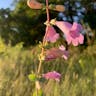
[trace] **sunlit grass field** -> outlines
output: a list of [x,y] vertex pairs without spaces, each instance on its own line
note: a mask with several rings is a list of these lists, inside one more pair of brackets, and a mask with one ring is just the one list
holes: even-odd
[[[50,80],[45,82],[44,86],[43,84],[43,89],[45,96],[96,96],[96,43],[93,44],[93,45],[86,47],[81,49],[81,47],[72,47],[70,50],[70,55],[68,60],[66,62],[64,59],[60,58],[57,59],[52,61],[44,62],[43,64],[42,73],[51,71],[56,70],[56,71],[61,73],[62,75],[61,79],[59,83],[55,81]],[[27,49],[23,48],[22,43],[17,44],[16,46],[12,47],[9,45],[6,46],[1,43],[3,42],[0,42],[0,96],[32,96],[32,94],[34,90],[34,83],[29,80],[28,78],[28,74],[30,74],[32,70],[33,71],[35,72],[37,70],[38,62],[39,47],[38,46],[29,48]]]

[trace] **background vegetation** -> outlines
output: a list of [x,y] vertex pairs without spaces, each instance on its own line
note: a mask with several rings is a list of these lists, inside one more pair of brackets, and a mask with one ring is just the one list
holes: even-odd
[[[26,4],[26,0],[16,0],[18,1],[14,1],[15,10],[5,9],[0,9],[0,96],[32,96],[32,92],[34,91],[34,84],[28,80],[28,74],[32,71],[36,71],[38,65],[38,61],[37,54],[39,54],[40,50],[38,46],[38,42],[41,41],[45,31],[45,25],[43,24],[46,20],[46,14],[45,10],[33,10],[29,8]],[[96,61],[95,63],[96,57],[96,14],[95,16],[96,10],[96,1],[94,0],[71,0],[68,4],[63,2],[65,2],[68,0],[49,0],[49,3],[59,4],[63,4],[67,6],[66,12],[62,13],[66,16],[66,19],[68,21],[72,23],[74,21],[73,16],[77,16],[79,17],[79,21],[78,22],[82,23],[82,24],[84,28],[84,32],[85,39],[84,44],[77,47],[73,47],[72,45],[69,46],[70,56],[67,62],[62,59],[57,59],[52,61],[46,62],[44,62],[42,72],[46,72],[55,70],[61,73],[62,75],[61,82],[58,84],[57,82],[50,80],[51,81],[46,81],[43,89],[46,96],[96,96]],[[50,11],[50,15],[52,19],[53,18],[57,17],[58,20],[65,20],[60,14],[62,14],[58,12]],[[83,17],[82,18],[76,14],[77,11],[83,7],[87,10],[85,12],[81,12]],[[74,5],[77,1],[79,1],[81,5],[79,8]],[[44,0],[39,0],[38,1],[46,3],[45,2]],[[60,43],[59,41],[54,45],[51,46],[56,46],[56,44]],[[75,11],[71,9],[75,6]],[[71,20],[69,19],[67,18],[71,18]]]

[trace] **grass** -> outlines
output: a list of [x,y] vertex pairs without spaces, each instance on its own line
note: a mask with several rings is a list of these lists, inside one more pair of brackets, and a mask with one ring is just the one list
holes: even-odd
[[[61,73],[62,75],[61,81],[58,84],[57,82],[52,80],[46,81],[43,87],[43,89],[45,96],[96,96],[96,61],[95,63],[96,57],[96,45],[94,42],[94,45],[90,46],[89,46],[85,49],[81,50],[81,48],[79,47],[71,48],[70,52],[70,56],[68,61],[66,61],[62,59],[57,59],[52,61],[46,62],[43,63],[43,68],[42,72],[46,72],[55,70]],[[32,96],[32,94],[34,90],[34,83],[29,81],[28,76],[29,73],[31,73],[31,71],[36,71],[38,65],[38,61],[37,56],[39,52],[39,49],[37,45],[37,47],[33,47],[29,49],[24,49],[22,45],[23,44],[17,44],[17,45],[13,47],[9,46],[5,46],[3,51],[0,51],[0,96]]]

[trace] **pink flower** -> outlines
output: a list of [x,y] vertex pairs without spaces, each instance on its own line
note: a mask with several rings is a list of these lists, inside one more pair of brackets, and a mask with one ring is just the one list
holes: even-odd
[[53,79],[57,81],[60,81],[61,74],[57,73],[59,72],[54,71],[53,72],[49,72],[45,74],[43,74],[43,77],[46,79]]
[[64,46],[62,44],[59,48],[63,53],[62,57],[66,60],[68,59],[69,53],[70,52],[66,51]]
[[81,25],[75,22],[74,21],[73,25],[67,22],[61,21],[56,21],[55,24],[58,28],[60,28],[63,33],[65,34],[66,40],[68,44],[72,43],[74,46],[78,46],[79,44],[83,44],[84,40],[84,36],[79,32],[83,29]]
[[45,40],[49,41],[53,43],[57,41],[56,40],[59,38],[59,34],[57,33],[56,32],[54,28],[55,27],[53,27],[50,25],[49,24],[46,28],[46,35]]
[[63,57],[66,61],[68,59],[68,55],[69,55],[68,51],[66,51],[64,46],[63,45],[58,48],[52,48],[46,51],[45,60],[47,61],[58,58]]

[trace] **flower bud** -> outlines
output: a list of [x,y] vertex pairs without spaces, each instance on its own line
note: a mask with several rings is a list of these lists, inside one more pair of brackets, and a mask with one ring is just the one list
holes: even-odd
[[43,4],[39,2],[38,2],[35,0],[27,0],[27,4],[30,8],[35,9],[42,9],[43,8]]
[[65,9],[64,5],[56,5],[50,4],[49,7],[49,9],[56,11],[63,12],[65,11]]
[[55,8],[56,11],[63,12],[65,11],[65,9],[64,5],[56,5]]

